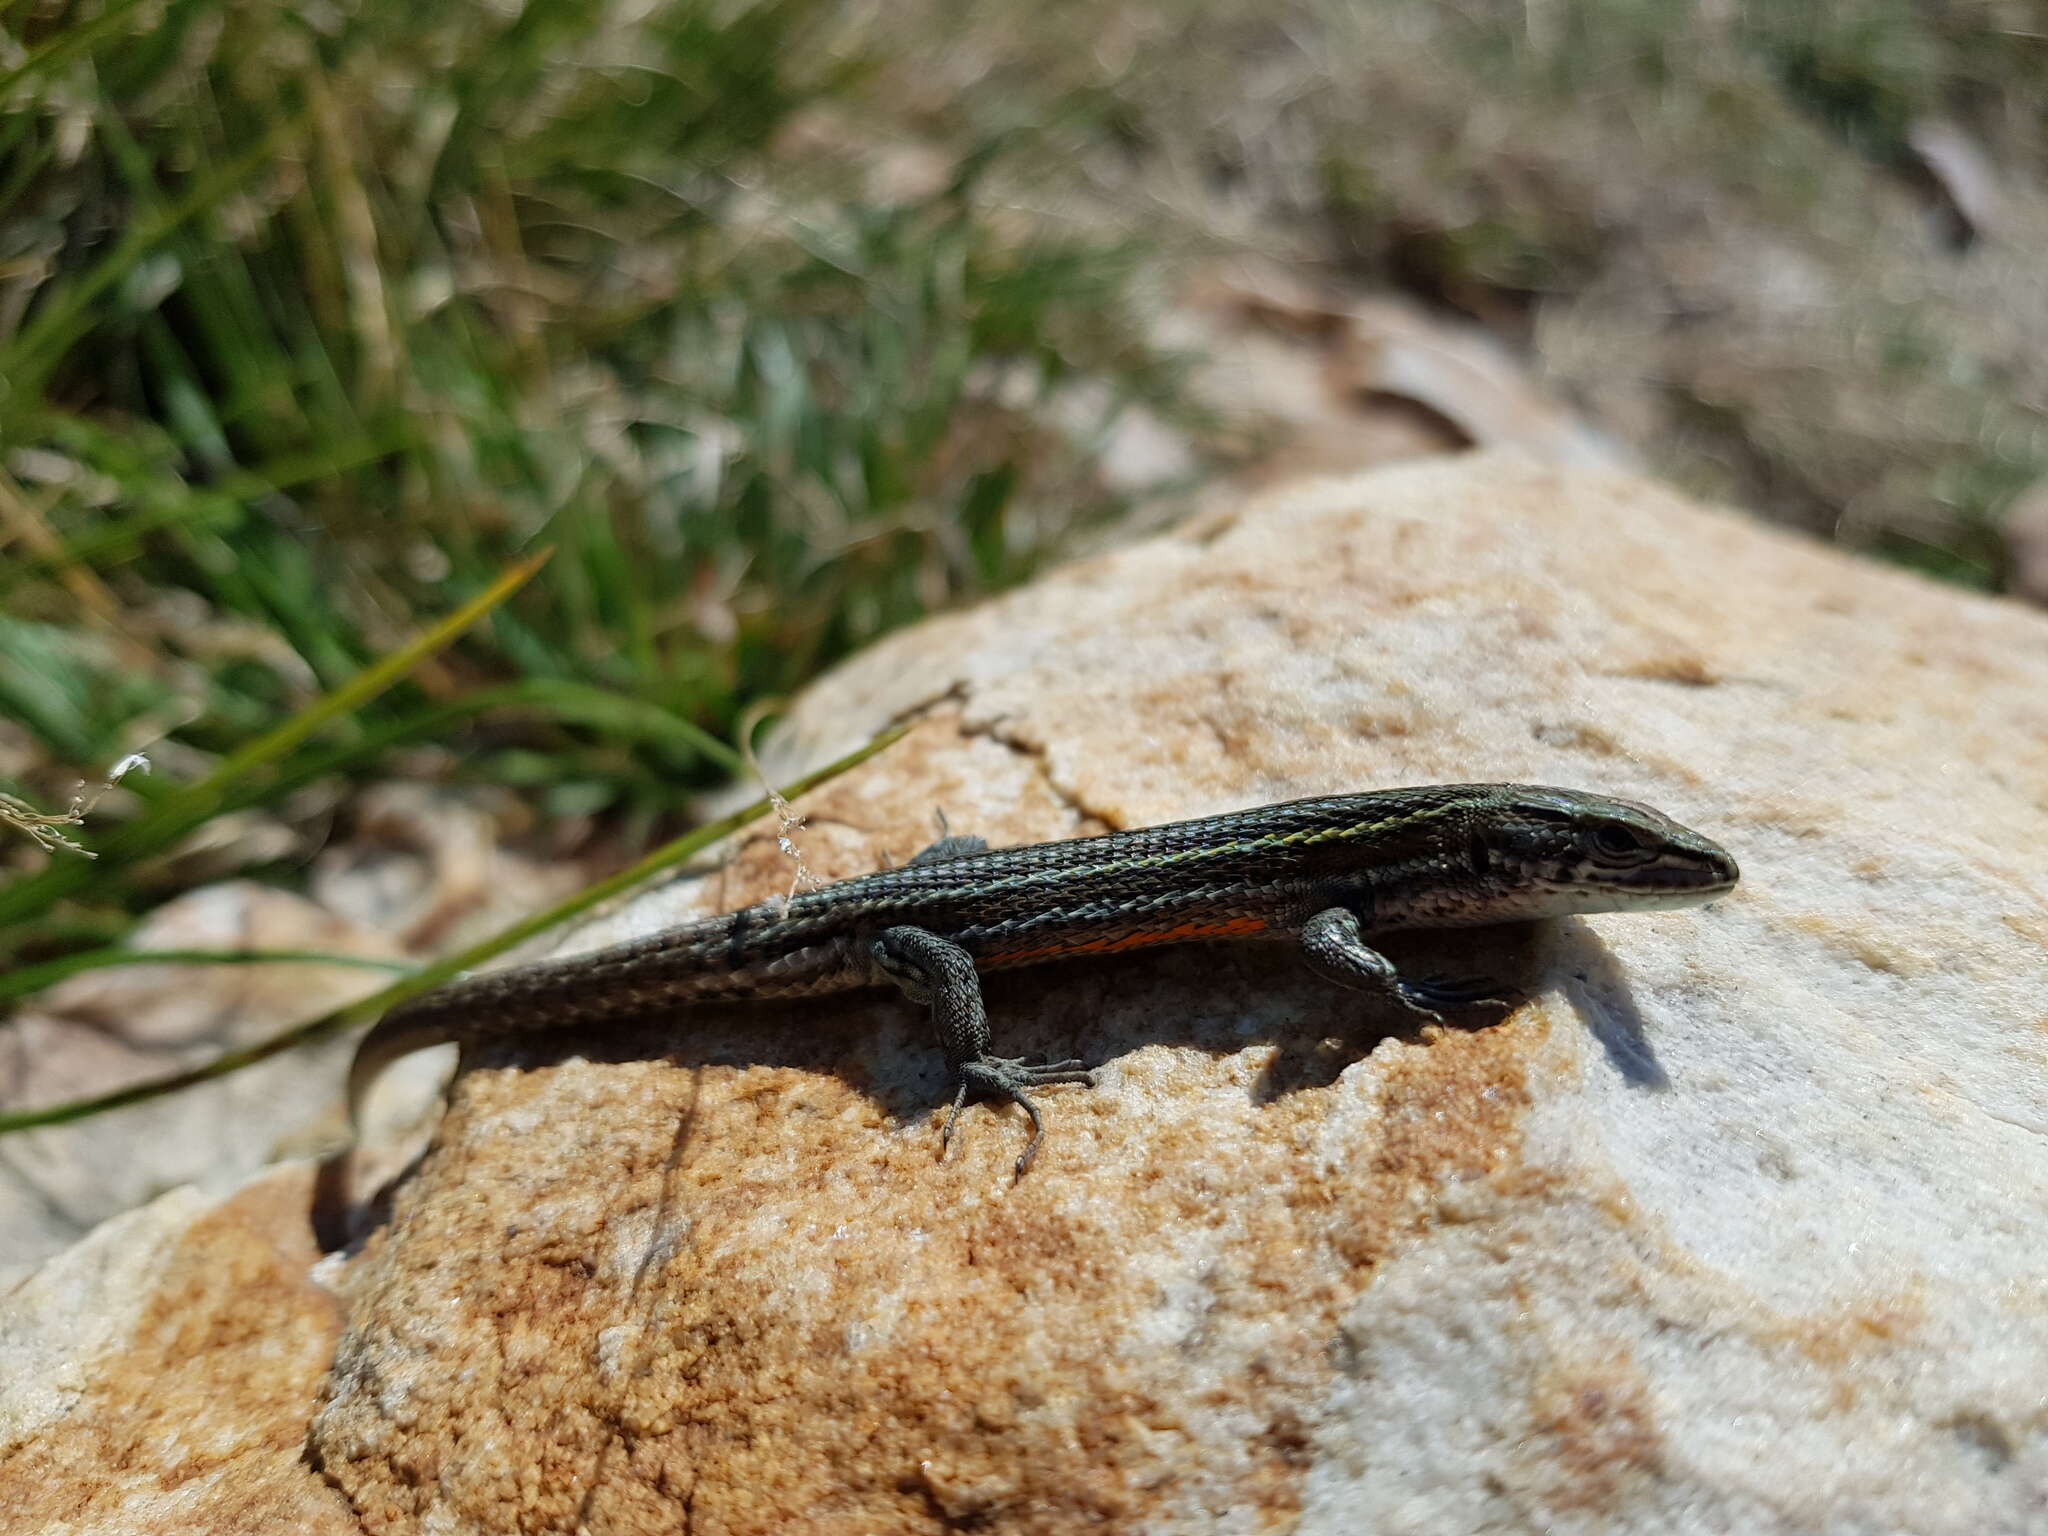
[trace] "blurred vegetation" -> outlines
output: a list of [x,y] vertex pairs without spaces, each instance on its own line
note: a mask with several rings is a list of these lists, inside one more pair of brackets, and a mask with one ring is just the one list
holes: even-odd
[[[146,744],[159,767],[109,797],[79,841],[158,807],[544,546],[557,554],[524,590],[405,679],[292,745],[235,803],[316,830],[361,778],[401,770],[520,786],[552,818],[596,816],[628,846],[733,767],[734,722],[886,628],[1023,578],[1130,509],[1102,455],[1126,406],[1180,423],[1202,463],[1228,452],[1151,338],[1166,274],[1200,252],[1257,250],[1478,321],[1520,349],[1542,381],[1681,483],[1980,587],[2001,581],[2000,512],[2048,467],[2048,281],[2035,253],[2048,232],[2048,27],[2019,0],[1712,7],[1615,0],[1242,4],[1241,0],[957,1],[669,0],[629,8],[547,0],[490,8],[428,0],[11,0],[0,29],[0,790],[61,806],[75,780]],[[14,948],[94,942],[183,877],[138,857],[17,918]],[[1971,227],[1922,147],[1931,122],[1973,141],[2004,182],[2002,231]],[[45,855],[9,838],[0,870],[30,871]]]
[[[448,651],[272,766],[273,811],[310,775],[373,775],[422,742],[449,748],[436,771],[530,787],[550,815],[608,813],[644,830],[738,763],[726,739],[753,700],[786,692],[850,648],[941,603],[1016,581],[1123,504],[1092,475],[1093,456],[1124,401],[1172,402],[1172,376],[1132,323],[1133,253],[1120,241],[999,230],[980,188],[1000,142],[957,144],[932,184],[891,200],[872,196],[829,146],[784,152],[777,137],[860,85],[873,64],[821,0],[618,8],[545,0],[515,10],[431,1],[288,7],[243,0],[12,6],[0,201],[0,713],[16,726],[1,787],[60,801],[74,778],[148,743],[159,766],[107,800],[161,797],[365,667],[540,546],[557,552],[540,579]],[[151,896],[145,868],[108,869],[89,901],[117,908]],[[1083,427],[1055,426],[1048,403],[1085,385],[1101,408]]]
[[[1814,4],[1669,5],[1652,0],[1386,0],[1356,5],[1304,2],[1274,9],[1222,3],[1131,12],[1112,71],[1132,164],[1167,163],[1219,230],[1476,322],[1516,346],[1545,384],[1670,479],[1835,541],[1978,587],[1998,587],[2008,574],[1998,529],[2007,505],[2048,463],[2048,115],[2048,24],[2037,0],[1838,0]],[[1118,185],[1124,200],[1151,174],[1141,168]]]

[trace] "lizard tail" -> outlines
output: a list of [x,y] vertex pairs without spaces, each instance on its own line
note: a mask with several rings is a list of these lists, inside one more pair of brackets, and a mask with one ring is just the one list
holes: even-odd
[[390,1009],[371,1027],[358,1044],[348,1075],[347,1101],[351,1130],[359,1139],[367,1097],[385,1068],[406,1055],[442,1044],[466,1044],[479,1037],[496,1038],[590,1022],[624,1011],[616,1000],[589,996],[580,978],[589,961],[582,957],[566,961],[544,961],[521,967],[461,977]]
[[463,1040],[464,1034],[440,1007],[404,1004],[388,1012],[373,1025],[358,1044],[350,1066],[347,1085],[347,1107],[352,1138],[360,1142],[364,1125],[364,1109],[370,1092],[386,1068],[398,1060],[417,1051]]
[[385,1069],[393,1062],[417,1050],[462,1040],[464,1032],[438,1008],[408,1003],[385,1013],[359,1041],[350,1065],[346,1093],[350,1142],[321,1161],[316,1174],[311,1213],[315,1234],[323,1252],[339,1251],[362,1236],[371,1223],[365,1213],[375,1201],[359,1208],[357,1154],[363,1142],[365,1106],[370,1092]]

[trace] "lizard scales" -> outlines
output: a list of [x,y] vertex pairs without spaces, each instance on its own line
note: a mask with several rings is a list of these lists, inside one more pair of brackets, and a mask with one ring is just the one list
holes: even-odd
[[1230,939],[1294,939],[1311,967],[1340,985],[1376,992],[1421,1015],[1491,1001],[1488,985],[1409,979],[1363,941],[1366,934],[1400,929],[1466,927],[1582,913],[1649,910],[1698,904],[1728,891],[1739,877],[1735,861],[1715,842],[1644,806],[1580,791],[1510,783],[1393,789],[1301,800],[1142,829],[993,851],[975,838],[944,838],[908,864],[679,926],[593,952],[461,979],[392,1010],[364,1038],[350,1076],[352,1106],[391,1059],[432,1044],[586,1027],[679,1005],[806,997],[893,983],[931,1008],[958,1085],[955,1108],[971,1093],[1016,1101],[1040,1124],[1026,1087],[1093,1080],[1077,1061],[1033,1066],[991,1055],[977,977],[984,971],[1174,943]]

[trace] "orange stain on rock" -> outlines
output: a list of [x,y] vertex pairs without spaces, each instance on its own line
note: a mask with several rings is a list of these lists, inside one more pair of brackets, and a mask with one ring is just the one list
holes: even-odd
[[[1260,1098],[1236,1057],[1189,1050],[1130,1096],[1062,1094],[1045,1154],[1021,1183],[1007,1174],[1023,1127],[1013,1112],[992,1111],[941,1160],[924,1117],[906,1128],[843,1078],[787,1067],[575,1066],[552,1073],[470,1073],[435,1156],[403,1196],[385,1249],[369,1254],[355,1327],[391,1372],[379,1390],[407,1404],[402,1449],[390,1442],[376,1395],[358,1388],[329,1405],[312,1439],[359,1507],[393,1511],[393,1531],[436,1520],[494,1528],[570,1523],[615,1532],[674,1530],[685,1509],[700,1528],[810,1536],[868,1533],[1135,1531],[1204,1507],[1255,1511],[1245,1530],[1285,1530],[1298,1515],[1307,1450],[1296,1404],[1321,1398],[1340,1368],[1331,1343],[1379,1264],[1434,1222],[1434,1192],[1459,1179],[1513,1179],[1528,1096],[1522,1063],[1543,1025],[1525,1022],[1385,1043],[1364,1084],[1330,1081]],[[1260,995],[1258,967],[1195,980],[1221,1014]],[[531,1488],[506,1483],[475,1432],[479,1423],[544,1477]],[[1329,1162],[1331,1116],[1352,1127],[1343,1157]],[[544,1132],[508,1138],[491,1130],[509,1116]],[[832,1026],[872,1043],[872,1014]]]
[[311,1170],[291,1167],[258,1181],[195,1221],[164,1251],[156,1282],[123,1349],[91,1362],[78,1400],[63,1416],[0,1453],[0,1529],[25,1532],[57,1528],[136,1531],[356,1533],[361,1529],[342,1499],[304,1460],[305,1437],[341,1320],[333,1297],[306,1277],[317,1254],[305,1214],[311,1198]]

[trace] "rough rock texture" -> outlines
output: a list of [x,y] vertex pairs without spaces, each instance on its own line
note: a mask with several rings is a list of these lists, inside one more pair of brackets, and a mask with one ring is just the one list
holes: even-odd
[[307,1277],[316,1255],[306,1217],[311,1170],[296,1164],[277,1169],[217,1205],[186,1189],[110,1221],[0,1296],[0,1531],[12,1536],[94,1536],[282,1532],[319,1536],[360,1530],[341,1496],[305,1463],[305,1429],[340,1326],[334,1298]]
[[[796,842],[812,875],[830,879],[908,856],[947,821],[1000,844],[1158,821],[1295,795],[1431,780],[1526,778],[1643,798],[1727,841],[1745,865],[1741,891],[1715,907],[1435,943],[1441,961],[1520,978],[1535,995],[1495,1028],[1416,1032],[1311,979],[1282,952],[1221,948],[1015,974],[990,986],[1000,1048],[1106,1062],[1100,1089],[1048,1092],[1050,1142],[1030,1177],[1008,1177],[1023,1131],[1014,1112],[975,1111],[943,1163],[930,1115],[944,1078],[917,1012],[887,998],[721,1016],[473,1061],[435,1143],[345,1277],[350,1319],[311,1439],[322,1465],[373,1531],[770,1532],[2028,1532],[2048,1521],[2048,620],[1838,557],[1630,479],[1478,458],[1296,488],[879,646],[810,694],[786,750],[811,761],[900,716],[918,722],[906,742],[810,799]],[[766,829],[717,878],[661,890],[578,941],[593,943],[786,887],[793,876]]]
[[[916,721],[906,741],[811,799],[793,840],[817,879],[900,861],[948,823],[1004,842],[1073,834],[1347,787],[1477,777],[1555,780],[1639,796],[1725,839],[1744,861],[1744,887],[1713,908],[1416,943],[1421,963],[1515,977],[1533,998],[1494,1028],[1416,1032],[1311,978],[1283,952],[1222,947],[1008,975],[989,988],[1002,1047],[1104,1061],[1101,1088],[1047,1093],[1051,1139],[1030,1177],[1008,1177],[1024,1129],[1013,1111],[975,1110],[943,1163],[930,1114],[944,1077],[917,1011],[888,998],[713,1015],[472,1062],[434,1145],[359,1253],[313,1268],[310,1172],[286,1166],[220,1202],[179,1192],[112,1222],[0,1294],[0,1532],[490,1531],[897,1532],[1898,1532],[2012,1536],[2048,1530],[2048,834],[2048,620],[1816,551],[1626,478],[1476,458],[1296,488],[885,644],[810,694],[783,751],[812,761],[896,717]],[[578,937],[586,945],[787,887],[793,874],[768,827],[709,881],[670,885]]]

